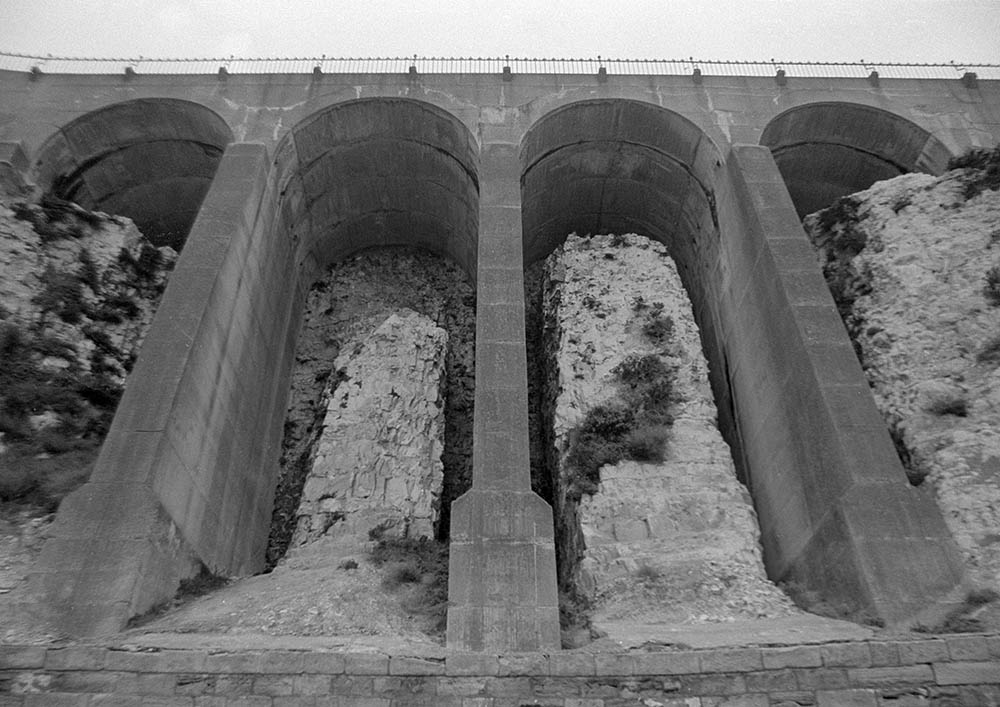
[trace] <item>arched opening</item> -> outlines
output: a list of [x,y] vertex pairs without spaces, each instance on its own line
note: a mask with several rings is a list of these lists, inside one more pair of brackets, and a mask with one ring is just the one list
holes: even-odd
[[524,261],[526,268],[546,257],[570,234],[638,233],[666,244],[670,250],[693,305],[713,372],[713,384],[717,397],[725,388],[721,351],[717,343],[719,326],[715,293],[723,286],[718,268],[719,248],[718,221],[715,204],[716,175],[724,160],[717,147],[700,128],[678,114],[653,105],[629,100],[595,100],[571,104],[556,110],[539,120],[526,134],[521,147]]
[[[292,311],[306,312],[300,343],[306,346],[311,339],[337,340],[334,349],[347,349],[349,329],[364,329],[394,308],[405,307],[427,316],[449,334],[444,390],[443,466],[444,478],[435,528],[439,539],[447,535],[449,503],[471,484],[472,391],[474,328],[474,287],[478,233],[478,148],[472,135],[455,117],[431,105],[407,99],[365,99],[331,106],[297,124],[277,147],[275,178],[279,195],[274,236],[294,245],[292,272],[298,302]],[[288,418],[282,456],[286,459],[279,478],[268,563],[276,562],[296,536],[295,516],[307,472],[296,460],[309,455],[315,430]],[[322,406],[323,381],[335,373],[332,358],[321,366],[318,385],[310,374],[301,386],[293,372],[290,410]],[[345,331],[316,335],[322,326],[315,318],[326,315]],[[341,522],[340,510],[328,512],[324,524]],[[367,293],[368,302],[358,301],[358,292]],[[418,268],[418,272],[401,272],[400,268]],[[328,290],[342,288],[342,296]]]
[[432,105],[408,99],[364,99],[331,106],[296,125],[277,147],[280,232],[297,240],[299,276],[306,285],[329,265],[367,247],[399,245],[424,248],[453,259],[474,279],[478,220],[477,147],[473,136],[457,119]]
[[187,101],[161,98],[135,100],[116,104],[85,114],[61,128],[41,146],[34,168],[37,181],[45,193],[77,203],[87,209],[126,216],[132,219],[145,236],[157,246],[168,246],[180,251],[195,219],[226,146],[232,139],[232,132],[222,118],[206,107]]
[[759,143],[770,149],[787,187],[800,218],[826,207],[842,196],[866,189],[876,182],[914,171],[935,174],[943,172],[951,155],[945,146],[926,130],[906,119],[884,110],[859,104],[825,102],[808,104],[787,110],[774,118],[764,130]]
[[[676,113],[656,106],[628,100],[594,100],[567,105],[541,118],[526,134],[521,148],[524,255],[527,302],[530,401],[543,401],[532,412],[533,454],[535,486],[539,476],[552,478],[551,498],[556,509],[556,542],[561,590],[588,603],[601,630],[625,632],[622,615],[659,620],[693,601],[690,589],[673,583],[678,576],[711,578],[714,569],[682,556],[681,544],[704,542],[702,556],[737,543],[708,541],[684,516],[726,516],[711,532],[729,532],[752,545],[758,532],[723,439],[735,448],[739,439],[727,400],[727,356],[721,336],[720,295],[728,286],[715,201],[723,159],[716,146],[698,126]],[[720,420],[697,418],[694,407],[711,404],[712,394],[682,392],[703,354],[707,361]],[[638,439],[647,433],[663,435],[665,447],[616,457],[613,434]],[[548,283],[538,286],[538,266],[570,235],[616,234],[615,238],[593,238],[589,246],[570,241],[557,265],[546,265]],[[627,365],[650,373],[646,402],[613,381]],[[760,554],[746,564],[746,572],[776,604],[790,605],[777,589],[766,583]],[[696,438],[704,448],[718,443],[720,454],[709,463],[691,458],[683,447]],[[691,488],[705,483],[719,509],[689,511],[701,502]],[[663,592],[663,602],[638,600],[634,587]],[[625,461],[600,462],[600,481],[593,480],[593,460],[609,456]],[[663,244],[669,253],[641,238],[623,237],[631,232]],[[590,281],[591,273],[612,273],[616,276]],[[675,264],[683,289],[669,278]],[[668,411],[668,400],[676,396],[686,396]],[[687,324],[693,314],[701,336]],[[579,447],[586,434],[598,441]],[[591,474],[588,485],[579,483],[580,474]],[[604,436],[611,425],[624,430]]]

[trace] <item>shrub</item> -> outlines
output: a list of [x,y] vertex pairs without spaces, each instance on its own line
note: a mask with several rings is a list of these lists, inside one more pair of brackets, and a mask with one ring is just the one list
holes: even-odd
[[652,424],[669,425],[674,421],[669,411],[673,395],[672,375],[669,369],[660,357],[654,354],[641,355],[631,354],[612,371],[626,387],[625,398],[628,405],[637,409],[642,421]]
[[180,601],[201,596],[226,586],[230,581],[227,577],[214,573],[207,566],[202,565],[198,574],[191,578],[181,579],[176,597],[176,600]]
[[612,370],[620,382],[634,390],[664,379],[669,375],[669,370],[660,357],[654,354],[639,355],[635,354],[630,354]]
[[674,328],[674,320],[668,315],[663,315],[660,311],[650,315],[643,327],[642,331],[648,340],[655,344],[663,344],[672,336]]
[[818,224],[823,231],[831,232],[835,230],[837,225],[841,227],[838,241],[841,248],[845,250],[853,250],[855,255],[863,249],[867,238],[865,234],[856,230],[852,227],[864,219],[857,210],[861,202],[857,197],[850,195],[839,199],[829,207],[819,212],[818,217]]
[[985,274],[985,284],[983,288],[983,292],[984,296],[991,305],[1000,306],[1000,265],[993,265]]
[[48,265],[40,278],[43,285],[43,291],[33,299],[44,312],[51,312],[67,323],[77,323],[86,310],[80,277],[74,273],[59,272],[53,266]]
[[966,604],[975,607],[982,606],[991,603],[1000,599],[1000,594],[997,590],[990,588],[980,588],[971,590],[966,597]]
[[572,498],[595,493],[600,481],[600,468],[627,459],[650,462],[658,462],[664,459],[668,427],[674,421],[669,410],[673,396],[671,371],[661,358],[654,354],[630,354],[612,371],[623,388],[621,400],[598,405],[589,411],[582,422],[571,432],[569,450],[565,459],[566,466],[575,472],[569,483],[568,495]]
[[34,451],[20,452],[16,449],[6,452],[4,463],[0,465],[0,501],[33,505],[54,513],[64,497],[84,483],[89,476],[99,449],[95,443],[88,446],[78,443],[77,448],[66,453],[37,459]]
[[420,570],[417,564],[413,562],[405,562],[394,565],[383,578],[383,586],[388,589],[392,590],[403,584],[414,583],[420,582],[422,577]]
[[970,199],[987,190],[997,191],[1000,187],[1000,144],[992,149],[984,148],[972,148],[962,155],[952,158],[948,164],[948,170],[963,169],[968,171],[963,180],[964,185],[963,192],[966,200]]
[[40,494],[39,480],[27,470],[8,462],[0,466],[0,502],[7,503],[28,503],[34,501]]
[[162,257],[159,250],[148,242],[143,242],[138,259],[135,262],[135,274],[142,280],[149,281],[155,279],[156,276],[163,263]]
[[387,589],[397,589],[407,585],[411,585],[402,602],[403,608],[411,613],[424,616],[432,621],[435,630],[444,631],[447,610],[448,560],[447,544],[425,538],[386,538],[378,541],[371,553],[372,562],[378,567],[387,566],[389,570],[382,582]]
[[55,222],[73,219],[78,220],[91,227],[98,227],[107,220],[104,216],[87,210],[71,202],[51,194],[45,194],[41,199],[39,204],[43,212],[49,220]]
[[977,361],[981,363],[994,364],[1000,364],[1000,335],[996,335],[985,342],[983,346],[977,354]]
[[632,431],[627,435],[624,443],[628,458],[639,461],[654,462],[662,462],[665,457],[665,447],[668,436],[668,429],[660,424],[642,427]]
[[131,319],[139,314],[140,308],[132,297],[123,293],[113,293],[105,297],[102,302],[91,315],[93,319],[113,323],[120,323],[127,318]]
[[888,431],[897,455],[902,465],[908,481],[913,486],[920,486],[927,477],[927,471],[923,469],[918,468],[906,443],[903,430],[898,423],[889,424]]
[[43,357],[52,357],[61,358],[71,361],[75,361],[77,352],[75,345],[51,335],[43,335],[37,337],[32,341],[31,348]]
[[635,576],[638,581],[654,582],[660,579],[661,575],[660,571],[648,564],[642,564],[636,571]]
[[949,415],[964,417],[968,416],[968,404],[964,397],[957,395],[947,395],[949,396],[939,398],[931,402],[926,408],[929,413],[940,416]]
[[635,411],[618,404],[605,404],[597,406],[589,411],[583,421],[572,433],[570,448],[566,458],[566,464],[577,472],[570,494],[578,496],[576,492],[592,494],[596,491],[599,480],[599,469],[603,466],[617,463],[625,457],[626,449],[624,441],[634,424]]
[[100,290],[100,276],[95,262],[90,252],[87,248],[81,248],[78,259],[80,265],[79,270],[79,278],[81,282],[89,287],[94,294],[99,294]]

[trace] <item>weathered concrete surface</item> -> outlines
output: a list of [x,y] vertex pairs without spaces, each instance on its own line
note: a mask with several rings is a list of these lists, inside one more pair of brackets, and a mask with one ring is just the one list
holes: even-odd
[[[719,432],[700,339],[689,302],[665,246],[637,235],[571,237],[547,259],[544,301],[551,416],[558,477],[556,503],[563,577],[589,605],[593,629],[618,641],[627,641],[640,624],[647,640],[656,640],[656,630],[672,628],[796,614],[790,599],[765,578],[757,522],[748,491],[737,481],[730,451]],[[614,370],[629,357],[656,357],[669,373],[670,396],[657,401],[671,416],[660,460],[622,461],[601,467],[598,489],[577,499],[572,491],[578,473],[568,458],[573,432],[596,406],[622,400],[623,390]]]
[[960,152],[970,145],[990,146],[1000,139],[996,106],[1000,100],[1000,81],[980,80],[976,89],[963,85],[958,75],[952,80],[882,79],[876,88],[864,79],[812,78],[790,75],[786,86],[778,86],[772,77],[704,76],[701,85],[694,84],[689,76],[610,75],[602,84],[596,75],[520,74],[506,82],[500,74],[423,74],[413,78],[399,74],[325,74],[318,78],[308,74],[232,75],[223,83],[214,75],[138,75],[126,82],[120,74],[79,76],[48,74],[33,82],[27,73],[0,71],[0,93],[4,94],[5,111],[0,121],[0,140],[22,140],[30,157],[55,129],[84,114],[124,100],[166,98],[197,103],[217,113],[232,130],[235,141],[258,141],[273,146],[297,123],[330,105],[360,98],[403,97],[430,103],[456,116],[472,134],[498,132],[515,143],[529,126],[557,107],[592,99],[630,99],[668,108],[696,124],[719,146],[738,143],[757,144],[768,122],[792,107],[818,103],[842,103],[869,106],[892,112],[933,133],[951,152]]
[[742,237],[725,239],[725,264],[731,273],[720,301],[729,380],[748,480],[758,511],[769,575],[817,590],[847,613],[870,614],[891,622],[910,618],[929,605],[958,598],[964,577],[961,559],[940,514],[927,495],[909,486],[820,272],[813,249],[803,233],[774,162],[764,147],[735,147],[728,161],[734,192],[720,200],[720,221],[725,214]]
[[865,244],[850,263],[866,286],[848,310],[846,323],[859,350],[878,408],[908,454],[908,476],[930,488],[965,559],[970,578],[983,587],[1000,588],[1000,375],[993,355],[983,355],[998,332],[997,302],[984,291],[1000,237],[1000,192],[987,190],[967,201],[963,194],[965,180],[978,175],[961,169],[936,179],[928,175],[908,175],[880,183],[849,198],[854,205],[826,231],[817,215],[806,219],[810,235],[819,246],[832,249],[838,231],[851,241]]
[[352,101],[327,108],[296,125],[276,147],[273,183],[280,197],[278,232],[296,239],[296,262],[304,282],[311,282],[331,264],[365,247],[402,245],[423,248],[455,260],[475,280],[477,211],[479,192],[476,145],[471,134],[454,117],[428,103],[401,99]]
[[519,170],[515,147],[500,142],[484,146],[481,157],[483,188],[481,196],[477,293],[476,376],[472,490],[453,503],[451,519],[447,643],[450,648],[475,651],[494,650],[522,651],[559,649],[560,641],[552,508],[531,491],[527,413],[527,384],[524,315],[520,195],[517,184]]
[[297,514],[298,523],[291,545],[303,545],[320,537],[368,539],[370,531],[379,531],[384,537],[433,538],[442,488],[443,468],[441,460],[444,427],[443,388],[447,334],[430,319],[409,310],[391,315],[364,339],[349,342],[334,364],[335,372],[311,470],[305,482]]
[[262,564],[272,483],[266,470],[276,464],[281,417],[270,408],[283,408],[288,385],[279,373],[261,391],[241,384],[261,370],[282,370],[281,361],[291,356],[287,337],[259,335],[259,322],[280,330],[289,326],[289,317],[261,269],[275,271],[282,260],[261,258],[262,239],[252,237],[266,172],[266,151],[259,145],[231,145],[160,306],[89,483],[66,499],[39,561],[30,577],[33,597],[67,633],[86,634],[110,632],[121,628],[127,619],[172,594],[181,578],[197,571],[199,563],[224,574],[247,574]]

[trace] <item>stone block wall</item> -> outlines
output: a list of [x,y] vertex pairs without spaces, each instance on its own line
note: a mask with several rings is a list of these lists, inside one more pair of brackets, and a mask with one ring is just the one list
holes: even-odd
[[225,652],[206,649],[142,649],[98,645],[67,647],[12,645],[0,647],[0,705],[23,707],[47,706],[154,705],[165,707],[221,707],[243,705],[269,707],[334,705],[340,707],[519,707],[527,704],[554,707],[792,707],[806,705],[821,707],[985,706],[1000,703],[1000,637],[972,634],[915,640],[881,640],[790,646],[618,653],[442,653],[421,656],[379,653],[348,653],[312,650],[245,650]]

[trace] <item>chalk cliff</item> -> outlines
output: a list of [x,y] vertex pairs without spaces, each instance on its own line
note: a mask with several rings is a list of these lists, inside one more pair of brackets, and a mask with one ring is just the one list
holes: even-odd
[[344,347],[334,364],[335,371],[311,471],[306,479],[298,511],[293,547],[321,537],[351,537],[365,541],[376,528],[383,537],[434,537],[443,477],[442,453],[444,425],[443,394],[447,333],[428,318],[410,310],[392,314],[368,336]]
[[[796,611],[788,598],[765,578],[756,519],[749,495],[736,477],[730,451],[716,426],[716,413],[698,331],[687,296],[665,246],[638,235],[579,237],[572,235],[546,262],[544,287],[545,347],[549,360],[548,391],[557,475],[556,500],[564,588],[571,587],[592,607],[593,628],[614,631],[615,623],[678,624],[780,616]],[[626,416],[622,454],[603,457],[617,441],[607,435],[581,453],[584,438],[597,439],[612,416],[594,417],[598,411],[614,411],[614,425]],[[581,478],[581,468],[596,454],[603,462],[589,480]]]

